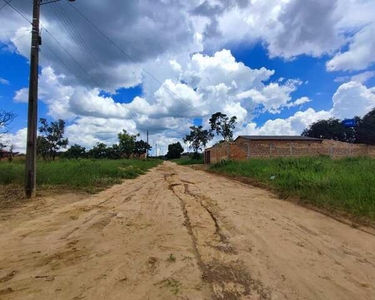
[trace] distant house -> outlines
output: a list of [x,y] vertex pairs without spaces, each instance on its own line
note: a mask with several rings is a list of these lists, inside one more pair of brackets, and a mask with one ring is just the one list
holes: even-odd
[[217,144],[210,148],[206,149],[204,157],[207,164],[219,162],[223,160],[244,160],[252,158],[290,157],[312,156],[321,155],[328,155],[332,157],[357,156],[363,156],[372,155],[374,149],[367,145],[356,145],[352,144],[307,137],[299,136],[257,136],[246,135],[238,137],[235,141],[230,143],[226,142]]

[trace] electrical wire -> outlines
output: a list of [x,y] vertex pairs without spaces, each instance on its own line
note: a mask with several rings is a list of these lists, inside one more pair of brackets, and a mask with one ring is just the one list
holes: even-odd
[[166,90],[177,98],[184,102],[190,106],[195,110],[196,108],[193,107],[190,102],[184,101],[186,100],[182,98],[173,91],[167,87],[157,78],[150,72],[145,69],[134,59],[116,43],[110,38],[93,22],[85,15],[79,10],[75,6],[70,3],[68,4],[84,19],[93,27],[107,40],[114,46],[122,53],[127,57],[145,73],[147,74],[154,80],[158,83]]
[[91,47],[88,47],[80,33],[76,30],[76,28],[71,20],[68,15],[68,14],[65,13],[65,11],[60,3],[59,2],[57,7],[59,7],[62,14],[66,19],[68,24],[68,28],[70,25],[70,27],[77,37],[79,43],[88,54],[90,58],[100,71],[104,74],[104,72],[98,60],[93,54],[90,48]]
[[[99,85],[90,75],[82,66],[69,52],[66,48],[62,46],[60,42],[53,36],[53,34],[48,31],[46,27],[42,25],[41,27],[46,31],[49,36],[59,45],[62,50],[68,54],[68,55],[80,68],[90,79],[96,86],[100,86]],[[4,0],[10,7],[25,19],[28,23],[32,24],[32,22],[21,12],[8,1],[6,0]]]
[[47,43],[44,43],[44,45],[53,55],[56,59],[60,61],[60,62],[69,72],[73,73],[72,71],[62,59],[57,55],[55,51],[54,52],[52,48],[51,50],[51,46],[50,48]]
[[[5,8],[6,5],[8,5],[7,1],[5,4],[4,3],[2,7],[1,5],[0,11],[4,8]],[[10,3],[12,0],[9,0]]]
[[[178,95],[173,91],[164,85],[163,82],[154,76],[152,73],[145,69],[133,58],[116,43],[103,32],[100,28],[81,12],[73,5],[69,3],[70,6],[83,18],[91,25],[106,39],[122,53],[127,57],[145,73],[158,83],[167,91],[174,96],[184,102],[190,106],[195,110],[195,109],[190,103],[186,101]],[[90,79],[96,86],[100,86],[98,83],[69,52],[66,48],[64,48],[58,40],[54,37],[52,33],[50,33],[42,24],[42,27],[60,47],[61,49],[65,51],[68,55],[80,68]],[[32,22],[20,11],[13,5],[11,4],[9,0],[2,0],[5,2],[5,6],[7,4],[14,10],[29,23],[32,24]]]
[[12,4],[10,3],[11,1],[6,0],[2,0],[7,4],[14,10],[29,23],[32,24],[32,22],[18,9]]
[[69,52],[65,47],[63,47],[61,43],[55,38],[53,34],[48,31],[43,25],[42,27],[49,35],[59,46],[67,54],[80,68],[90,79],[96,86],[100,86],[92,77],[84,68]]
[[[55,13],[59,18],[65,28],[69,34],[77,44],[86,58],[100,78],[100,82],[105,82],[106,76],[99,62],[94,55],[83,39],[80,33],[76,29],[70,18],[68,16],[63,9],[59,2],[56,6],[52,6]],[[105,88],[109,89],[108,87]]]

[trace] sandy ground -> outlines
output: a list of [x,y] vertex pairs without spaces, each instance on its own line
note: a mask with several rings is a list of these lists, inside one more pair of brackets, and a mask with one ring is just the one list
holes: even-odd
[[268,192],[254,187],[170,163],[165,163],[145,175],[89,197],[70,194],[38,199],[21,207],[0,211],[0,299],[101,299],[189,299],[193,300],[206,299],[375,299],[375,237],[315,212],[278,199]]

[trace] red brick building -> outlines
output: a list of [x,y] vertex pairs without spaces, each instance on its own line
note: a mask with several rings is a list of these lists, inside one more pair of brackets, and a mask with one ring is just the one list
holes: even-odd
[[244,160],[252,158],[292,157],[324,155],[328,155],[332,157],[359,156],[373,156],[375,151],[375,147],[366,145],[358,145],[340,142],[300,136],[239,136],[235,141],[230,143],[226,142],[221,143],[205,150],[204,158],[206,164],[214,163],[229,159],[236,160]]

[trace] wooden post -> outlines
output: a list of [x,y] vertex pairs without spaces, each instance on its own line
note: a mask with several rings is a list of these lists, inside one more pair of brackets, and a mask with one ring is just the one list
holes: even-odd
[[32,39],[31,43],[30,66],[29,91],[28,106],[28,119],[26,152],[25,175],[25,194],[28,199],[36,196],[36,159],[37,139],[38,95],[38,75],[39,53],[39,49],[40,37],[39,33],[40,19],[40,0],[34,0],[33,5]]

